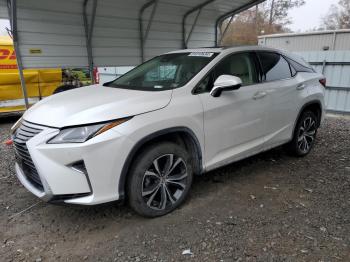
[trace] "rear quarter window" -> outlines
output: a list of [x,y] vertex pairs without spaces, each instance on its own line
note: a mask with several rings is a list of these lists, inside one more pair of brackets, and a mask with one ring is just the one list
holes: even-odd
[[304,65],[288,57],[286,57],[286,58],[293,68],[298,72],[302,72],[315,73],[315,70],[310,66],[312,65],[308,65],[305,61]]

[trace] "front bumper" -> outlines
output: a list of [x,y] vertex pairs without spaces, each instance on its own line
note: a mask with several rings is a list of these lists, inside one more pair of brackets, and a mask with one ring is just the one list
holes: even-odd
[[18,163],[15,163],[15,168],[17,177],[22,184],[25,188],[36,196],[44,200],[49,201],[51,197],[52,197],[50,193],[39,189],[33,185],[32,181],[29,180],[22,169]]
[[[89,205],[93,205],[113,201],[120,200],[121,197],[118,191],[121,171],[127,155],[128,150],[133,145],[127,138],[116,131],[112,129],[84,143],[70,144],[47,144],[46,142],[53,137],[58,134],[59,130],[54,128],[39,126],[42,131],[24,142],[41,183],[36,183],[23,166],[21,156],[16,164],[16,174],[21,183],[32,193],[45,201],[54,202],[62,202],[70,204]],[[72,163],[81,162],[85,165],[84,173],[72,167]],[[27,126],[38,129],[38,125],[23,121]],[[17,155],[23,155],[18,149],[15,142]],[[16,133],[13,141],[16,141]],[[18,137],[22,138],[19,133]]]

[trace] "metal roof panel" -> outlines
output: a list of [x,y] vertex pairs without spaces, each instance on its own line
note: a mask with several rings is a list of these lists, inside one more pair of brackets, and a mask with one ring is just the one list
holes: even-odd
[[[142,61],[142,56],[147,59],[159,54],[183,48],[183,19],[185,14],[197,6],[206,3],[200,12],[196,10],[186,16],[184,25],[188,48],[195,48],[205,46],[215,46],[216,22],[219,17],[232,10],[245,8],[255,3],[261,2],[261,0],[182,0],[175,1],[169,0],[148,1],[144,0],[97,0],[96,16],[91,40],[92,54],[94,66],[105,66],[136,65]],[[83,11],[84,0],[15,0],[17,4],[17,17],[18,39],[20,54],[23,58],[23,68],[44,67],[67,67],[88,66],[88,52],[84,26]],[[142,18],[143,33],[144,38],[141,51],[140,30],[140,12],[145,3],[158,2],[145,9]],[[0,0],[0,18],[7,18],[7,0]],[[93,0],[87,0],[87,19],[89,23],[93,13]],[[41,52],[31,53],[32,48]]]

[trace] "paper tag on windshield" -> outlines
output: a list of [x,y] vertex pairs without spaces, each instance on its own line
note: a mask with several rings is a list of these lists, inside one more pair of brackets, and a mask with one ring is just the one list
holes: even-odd
[[214,53],[208,52],[193,52],[189,54],[189,56],[196,57],[211,57],[215,54]]

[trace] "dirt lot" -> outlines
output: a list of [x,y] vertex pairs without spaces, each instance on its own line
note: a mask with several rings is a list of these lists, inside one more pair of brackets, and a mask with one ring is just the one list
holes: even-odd
[[[282,149],[276,149],[212,172],[195,180],[191,196],[183,206],[171,214],[158,219],[147,219],[137,216],[126,206],[109,205],[85,208],[66,206],[55,206],[41,202],[22,187],[14,176],[13,160],[14,156],[12,149],[0,143],[0,261],[197,261],[350,261],[350,119],[328,118],[319,133],[317,144],[313,151],[308,157],[299,159],[288,156]],[[4,141],[15,118],[0,119],[0,141]],[[181,253],[188,248],[193,254],[188,256]]]

